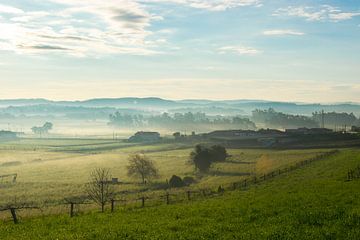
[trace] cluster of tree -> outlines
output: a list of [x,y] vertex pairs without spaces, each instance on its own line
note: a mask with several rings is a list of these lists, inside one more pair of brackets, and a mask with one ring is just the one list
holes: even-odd
[[221,162],[225,161],[228,156],[228,154],[225,148],[226,147],[224,147],[220,145],[216,145],[209,147],[201,145],[196,145],[194,150],[190,153],[190,159],[192,163],[193,163],[196,169],[197,170],[201,172],[207,172],[210,168],[213,162]]
[[330,128],[340,127],[349,126],[355,126],[359,124],[360,123],[356,116],[352,113],[348,114],[349,113],[326,112],[325,113],[319,112],[314,112],[312,116],[313,119],[320,124],[321,124],[323,120],[324,122],[325,127]]
[[117,112],[110,115],[110,125],[121,127],[140,127],[144,126],[161,127],[170,127],[188,125],[206,124],[225,125],[231,125],[234,127],[244,129],[256,129],[256,125],[248,119],[235,116],[236,117],[226,117],[220,116],[212,117],[208,116],[204,113],[194,113],[190,112],[186,113],[176,113],[170,116],[167,112],[160,115],[145,116],[140,114],[136,115],[125,114],[123,113]]
[[315,128],[319,127],[319,123],[312,118],[310,117],[299,115],[293,115],[287,114],[280,112],[276,112],[274,109],[270,108],[267,110],[263,110],[257,109],[252,112],[252,120],[257,123],[260,123],[266,125],[266,127],[275,128],[299,128],[304,127],[311,128]]
[[[115,197],[115,189],[112,181],[112,177],[109,169],[103,168],[99,168],[90,173],[90,180],[86,185],[85,189],[89,197],[101,207],[101,211],[104,212],[105,205]],[[192,161],[199,172],[207,172],[209,169],[212,163],[225,161],[228,156],[226,149],[222,146],[216,145],[209,147],[197,145],[194,150],[190,155]],[[128,162],[127,171],[128,177],[139,178],[144,185],[150,180],[159,176],[159,173],[157,168],[153,161],[143,154],[130,155]],[[168,183],[168,187],[180,187],[187,186],[194,183],[195,179],[191,177],[186,177],[182,178],[178,176],[173,175]]]
[[168,183],[169,187],[174,188],[182,187],[191,185],[191,184],[195,183],[195,179],[191,177],[186,177],[182,178],[176,175],[173,175],[170,179]]
[[39,127],[35,126],[31,128],[31,129],[34,134],[39,134],[41,138],[41,135],[46,134],[53,128],[53,124],[50,122],[46,122],[43,126]]

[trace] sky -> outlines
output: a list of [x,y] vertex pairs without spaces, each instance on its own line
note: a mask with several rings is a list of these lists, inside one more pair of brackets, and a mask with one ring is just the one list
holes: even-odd
[[45,98],[55,100],[76,100],[107,97],[160,97],[170,99],[256,99],[299,102],[360,102],[360,0],[301,0],[114,0],[110,1],[96,0],[0,0],[0,99],[29,98]]

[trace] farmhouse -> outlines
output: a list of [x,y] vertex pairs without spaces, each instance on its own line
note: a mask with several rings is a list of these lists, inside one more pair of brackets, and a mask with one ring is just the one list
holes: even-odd
[[129,141],[130,142],[156,142],[160,140],[161,138],[159,133],[157,132],[145,132],[141,131],[136,133],[128,139]]

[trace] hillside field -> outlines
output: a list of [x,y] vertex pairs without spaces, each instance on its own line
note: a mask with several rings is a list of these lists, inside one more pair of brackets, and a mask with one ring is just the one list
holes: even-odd
[[347,181],[347,170],[356,168],[360,163],[360,151],[356,149],[348,149],[294,171],[250,187],[246,190],[225,191],[224,195],[215,197],[176,204],[145,208],[118,209],[114,214],[108,212],[103,214],[93,211],[71,218],[64,214],[25,219],[18,225],[7,222],[1,222],[0,239],[151,239],[360,239],[360,180]]
[[[85,195],[84,184],[89,181],[89,175],[94,168],[110,168],[113,177],[117,177],[124,183],[116,186],[118,192],[131,191],[135,192],[140,190],[150,192],[160,184],[165,183],[172,175],[191,176],[198,180],[191,188],[212,188],[238,181],[250,175],[258,175],[291,165],[297,162],[311,158],[329,150],[265,150],[229,149],[228,151],[231,156],[227,162],[214,164],[209,174],[200,177],[195,175],[194,168],[189,162],[189,156],[194,146],[189,144],[167,144],[137,145],[119,141],[86,139],[22,139],[17,141],[0,143],[0,175],[18,173],[16,184],[7,183],[10,179],[3,179],[0,188],[0,204],[5,204],[13,201],[14,199],[30,201],[40,204],[46,203],[57,204],[67,197],[80,196]],[[160,177],[146,186],[140,185],[138,179],[128,178],[126,167],[129,155],[138,152],[144,153],[151,158],[159,169]]]

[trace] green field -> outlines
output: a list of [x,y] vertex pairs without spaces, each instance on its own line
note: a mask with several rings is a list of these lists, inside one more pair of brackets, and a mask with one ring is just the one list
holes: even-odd
[[[252,185],[246,190],[226,191],[223,196],[218,196],[193,201],[140,209],[136,208],[120,208],[114,213],[100,213],[93,211],[71,218],[64,214],[32,218],[24,218],[20,224],[15,225],[8,221],[1,223],[0,239],[161,239],[360,239],[360,180],[347,181],[347,171],[360,165],[360,150],[342,150],[338,153],[322,160],[256,185]],[[254,161],[260,158],[266,158],[270,161],[286,161],[281,158],[292,158],[294,162],[302,156],[300,151],[259,151],[231,150],[235,158],[242,156],[239,161]],[[177,171],[190,174],[191,169],[171,167],[171,160],[164,160],[171,156],[179,158],[174,160],[185,163],[186,150],[176,151],[171,155],[172,151],[162,154],[155,152],[151,155],[158,163],[168,164],[162,167],[162,171]],[[305,158],[317,151],[304,152]],[[211,183],[211,178],[222,178],[218,176],[209,176],[207,181]],[[230,166],[220,166],[220,169],[230,168],[235,171]]]
[[[11,184],[3,183],[0,188],[0,204],[10,203],[15,198],[38,203],[60,203],[66,197],[85,195],[84,184],[89,181],[89,174],[93,169],[101,167],[110,169],[113,176],[127,184],[117,185],[117,192],[145,189],[151,192],[158,184],[164,183],[174,174],[181,176],[193,176],[199,181],[192,188],[206,188],[229,184],[240,180],[249,175],[261,174],[284,167],[315,156],[328,150],[265,150],[229,149],[228,151],[231,156],[226,163],[220,163],[214,164],[209,174],[201,177],[195,175],[194,168],[189,162],[189,155],[194,145],[177,144],[136,145],[120,141],[79,139],[24,139],[13,142],[0,143],[0,175],[18,173],[17,184]],[[160,178],[145,186],[138,184],[139,180],[129,178],[126,173],[126,167],[129,155],[138,152],[146,153],[156,164],[160,173]]]

